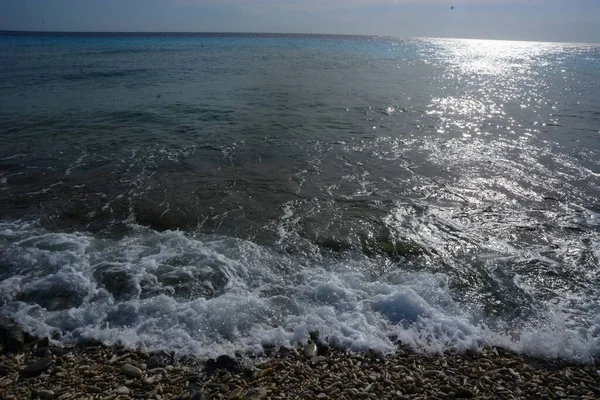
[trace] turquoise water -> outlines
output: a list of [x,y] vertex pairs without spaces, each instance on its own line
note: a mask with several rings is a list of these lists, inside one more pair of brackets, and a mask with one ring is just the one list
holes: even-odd
[[599,228],[600,220],[600,47],[595,45],[459,40],[297,35],[231,35],[13,34],[4,32],[0,36],[0,308],[36,332],[67,342],[88,338],[204,355],[273,343],[286,344],[305,339],[309,330],[318,329],[334,343],[355,350],[392,350],[391,335],[422,350],[467,349],[493,343],[531,354],[587,360],[600,350]]

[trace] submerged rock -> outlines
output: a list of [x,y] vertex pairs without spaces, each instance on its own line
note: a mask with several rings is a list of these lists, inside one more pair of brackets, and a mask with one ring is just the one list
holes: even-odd
[[420,255],[425,254],[425,249],[421,246],[415,242],[411,241],[396,241],[398,242],[380,241],[379,244],[383,252],[389,256],[393,258],[398,257],[407,257],[416,256]]
[[342,252],[350,249],[351,245],[350,244],[338,239],[333,236],[331,236],[317,242],[318,245],[323,248],[335,252]]

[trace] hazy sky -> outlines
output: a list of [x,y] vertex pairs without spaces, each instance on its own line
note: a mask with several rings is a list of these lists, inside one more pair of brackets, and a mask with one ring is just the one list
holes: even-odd
[[404,36],[423,36],[593,42],[600,42],[600,0],[0,0],[0,30],[90,31],[189,31],[334,33]]

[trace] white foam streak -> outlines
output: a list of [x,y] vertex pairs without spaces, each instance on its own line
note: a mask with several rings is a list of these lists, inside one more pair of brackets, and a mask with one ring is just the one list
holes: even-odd
[[5,250],[0,256],[0,313],[12,316],[36,334],[44,336],[59,335],[63,342],[94,339],[148,349],[167,349],[205,357],[241,349],[261,350],[264,344],[291,345],[307,338],[309,330],[318,329],[322,336],[353,351],[376,350],[389,353],[395,348],[389,336],[396,336],[406,344],[420,350],[437,353],[447,350],[476,350],[486,345],[499,345],[528,354],[588,361],[599,354],[600,317],[586,325],[574,326],[565,322],[568,316],[554,312],[544,325],[541,316],[528,327],[511,336],[489,328],[454,300],[445,274],[407,273],[397,270],[378,276],[369,273],[372,261],[366,258],[349,258],[334,262],[288,256],[243,240],[211,236],[196,237],[179,232],[159,233],[140,227],[132,234],[118,241],[96,238],[83,234],[49,233],[29,224],[0,224],[0,243]]

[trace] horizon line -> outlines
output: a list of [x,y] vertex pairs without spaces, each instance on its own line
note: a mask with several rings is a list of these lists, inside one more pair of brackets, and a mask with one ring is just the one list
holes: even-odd
[[579,42],[551,41],[531,39],[512,39],[490,38],[456,37],[416,36],[404,36],[373,34],[322,33],[290,32],[254,32],[250,31],[246,32],[241,31],[237,32],[229,31],[74,31],[52,30],[48,31],[26,30],[12,30],[0,29],[0,35],[8,33],[21,34],[40,34],[99,35],[103,34],[122,35],[190,35],[287,35],[320,36],[371,37],[405,39],[438,39],[488,41],[522,42],[541,43],[574,44],[600,45],[600,42]]

